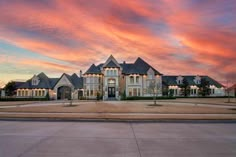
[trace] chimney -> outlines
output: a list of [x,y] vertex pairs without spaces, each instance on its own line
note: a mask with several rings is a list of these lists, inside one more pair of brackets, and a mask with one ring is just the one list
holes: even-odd
[[80,77],[82,77],[82,70],[80,70]]
[[124,62],[123,60],[123,64],[126,64],[125,60]]

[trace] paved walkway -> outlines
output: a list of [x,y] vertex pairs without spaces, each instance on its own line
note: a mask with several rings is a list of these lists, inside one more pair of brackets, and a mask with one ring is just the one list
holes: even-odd
[[121,123],[75,122],[40,122],[0,121],[0,157],[84,157],[191,157],[236,157],[236,123],[150,123]]

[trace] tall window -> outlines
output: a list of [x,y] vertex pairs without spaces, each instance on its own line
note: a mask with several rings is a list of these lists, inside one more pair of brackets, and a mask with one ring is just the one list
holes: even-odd
[[133,84],[134,84],[134,77],[132,76],[130,76],[130,83]]
[[214,88],[211,90],[211,94],[215,94],[215,90]]
[[86,83],[90,83],[90,77],[87,77],[86,79]]
[[137,88],[133,88],[133,95],[136,96],[137,96]]
[[136,82],[138,85],[139,81],[139,76],[136,76]]
[[132,88],[129,88],[129,96],[132,96]]

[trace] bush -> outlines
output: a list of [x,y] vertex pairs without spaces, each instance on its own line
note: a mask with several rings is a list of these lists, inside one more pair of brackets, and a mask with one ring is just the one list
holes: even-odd
[[47,101],[49,100],[45,97],[46,98],[0,98],[0,101]]
[[[131,97],[126,97],[126,100],[153,100],[153,97],[141,97],[137,96],[133,96]],[[163,97],[156,97],[156,100],[167,99],[175,99],[175,97],[167,97],[161,96]]]
[[[228,96],[185,96],[187,97],[183,96],[176,96],[176,98],[228,98]],[[230,98],[235,98],[232,96],[230,96]]]

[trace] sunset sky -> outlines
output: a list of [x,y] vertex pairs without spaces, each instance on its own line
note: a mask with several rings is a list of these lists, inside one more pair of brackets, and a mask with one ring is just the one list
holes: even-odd
[[86,71],[92,63],[98,64],[105,61],[111,54],[120,62],[134,62],[137,57],[141,57],[163,74],[168,75],[198,75],[208,75],[217,80],[222,81],[227,80],[236,81],[236,0],[54,0],[0,0],[0,80],[6,83],[11,80],[20,79],[29,79],[35,74],[44,72],[50,77],[59,77],[63,73],[79,73],[79,70]]

